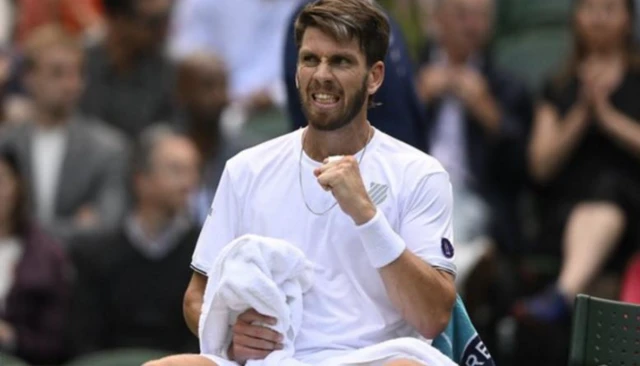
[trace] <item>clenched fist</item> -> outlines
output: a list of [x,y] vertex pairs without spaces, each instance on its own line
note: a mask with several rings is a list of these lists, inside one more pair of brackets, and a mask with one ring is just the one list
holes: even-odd
[[375,216],[376,208],[372,202],[365,188],[360,172],[358,162],[353,156],[346,156],[336,160],[325,159],[324,164],[320,167],[314,170],[314,174],[317,178],[319,184],[327,191],[331,191],[343,212],[350,216],[358,226],[367,222]]

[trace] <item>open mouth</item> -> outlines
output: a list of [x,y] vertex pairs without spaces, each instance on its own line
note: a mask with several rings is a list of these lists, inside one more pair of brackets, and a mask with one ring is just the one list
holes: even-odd
[[340,97],[334,94],[324,93],[312,93],[312,98],[314,102],[318,107],[323,108],[330,108],[336,106],[340,99]]

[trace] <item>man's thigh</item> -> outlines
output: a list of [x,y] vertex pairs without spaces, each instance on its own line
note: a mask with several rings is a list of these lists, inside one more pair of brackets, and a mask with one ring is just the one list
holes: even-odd
[[384,366],[426,366],[424,365],[426,364],[415,361],[406,359],[398,359],[391,361],[384,364]]
[[185,366],[183,365],[192,366],[219,366],[209,359],[203,356],[199,355],[184,355],[175,355],[166,357],[158,360],[147,362],[142,366]]

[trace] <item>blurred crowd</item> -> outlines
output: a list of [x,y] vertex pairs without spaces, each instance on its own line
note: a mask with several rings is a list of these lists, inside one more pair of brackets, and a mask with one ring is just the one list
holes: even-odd
[[[293,35],[295,14],[310,0],[0,0],[0,350],[35,364],[58,365],[90,352],[127,347],[140,347],[179,353],[198,352],[198,343],[182,319],[182,298],[191,274],[189,262],[226,160],[241,150],[306,125],[295,80],[297,50]],[[640,58],[636,45],[638,10],[633,0],[379,0],[391,19],[392,33],[383,86],[374,97],[376,104],[369,112],[370,122],[378,129],[436,157],[448,170],[454,190],[454,229],[459,290],[479,331],[499,365],[566,365],[573,297],[580,292],[640,303],[640,269],[635,254],[640,243]]]

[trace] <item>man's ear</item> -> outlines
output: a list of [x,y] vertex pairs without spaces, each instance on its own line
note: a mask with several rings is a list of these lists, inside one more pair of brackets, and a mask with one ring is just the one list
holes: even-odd
[[376,93],[382,84],[384,79],[385,70],[385,66],[382,61],[378,61],[374,63],[369,72],[369,76],[367,86],[367,91],[370,96]]

